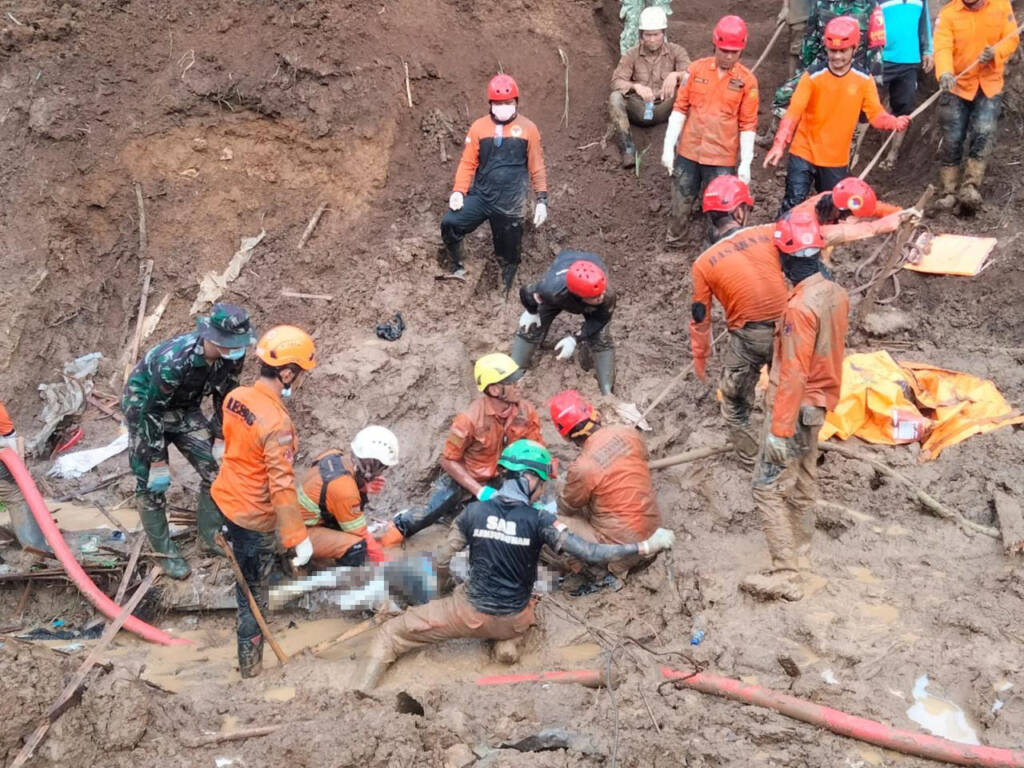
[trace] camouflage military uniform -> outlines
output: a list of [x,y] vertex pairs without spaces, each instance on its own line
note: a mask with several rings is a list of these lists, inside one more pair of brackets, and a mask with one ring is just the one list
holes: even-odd
[[850,16],[858,21],[861,32],[861,38],[853,60],[854,66],[873,76],[881,76],[883,47],[868,49],[868,30],[871,13],[879,4],[877,0],[813,0],[801,49],[799,65],[795,74],[776,90],[772,106],[772,113],[779,118],[784,115],[794,91],[803,73],[817,65],[827,63],[827,53],[823,40],[824,29],[827,23],[838,16]]

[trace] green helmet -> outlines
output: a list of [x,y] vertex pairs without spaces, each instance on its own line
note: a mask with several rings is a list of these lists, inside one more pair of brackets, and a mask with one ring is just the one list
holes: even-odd
[[511,444],[504,449],[498,462],[499,465],[512,472],[532,472],[545,481],[549,480],[552,470],[552,459],[548,449],[533,440],[521,439]]

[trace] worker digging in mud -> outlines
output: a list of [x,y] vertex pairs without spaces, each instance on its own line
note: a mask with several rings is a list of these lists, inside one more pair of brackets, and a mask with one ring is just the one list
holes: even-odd
[[[646,443],[640,432],[633,427],[621,425],[603,425],[600,413],[576,390],[566,390],[556,395],[549,403],[551,419],[560,435],[581,450],[568,469],[557,500],[558,520],[575,536],[592,543],[618,545],[639,543],[649,538],[663,523],[652,482]],[[640,554],[610,561],[598,572],[565,552],[558,554],[545,550],[544,560],[562,571],[585,575],[588,581],[572,594],[586,594],[607,586],[618,589],[629,571],[646,560]]]
[[747,185],[735,175],[718,176],[707,185],[702,198],[702,209],[707,218],[708,224],[707,244],[711,245],[744,226],[749,215],[753,208],[754,202]]
[[648,127],[666,122],[672,110],[678,87],[685,79],[690,60],[684,47],[666,40],[668,22],[666,13],[661,7],[647,7],[640,12],[639,23],[640,42],[623,54],[612,75],[609,110],[612,126],[616,133],[621,151],[622,168],[634,167],[636,160],[636,151],[629,125]]
[[[20,489],[6,465],[0,462],[0,502],[8,511],[15,536],[22,547],[47,552],[51,550]],[[24,461],[24,441],[18,434],[3,402],[0,400],[0,450],[9,449]]]
[[339,450],[330,450],[318,456],[303,477],[297,492],[312,549],[312,560],[315,565],[359,567],[368,561],[381,562],[390,558],[369,532],[363,509],[369,497],[383,490],[385,483],[384,472],[397,464],[399,459],[399,441],[390,429],[373,424],[359,431],[351,442],[349,457]]
[[[314,549],[307,531],[297,493],[293,464],[299,442],[284,402],[298,388],[305,375],[316,367],[315,345],[308,333],[294,326],[284,325],[272,328],[259,341],[255,350],[260,363],[259,376],[254,385],[235,388],[222,405],[225,448],[221,469],[212,487],[212,496],[226,520],[227,538],[246,582],[261,612],[267,612],[269,581],[278,548],[295,550],[290,564],[296,569],[309,561]],[[242,678],[258,676],[262,670],[263,636],[240,584],[236,588],[237,612],[236,626],[239,667]]]
[[498,661],[512,664],[519,658],[519,640],[535,621],[533,591],[542,546],[589,563],[600,563],[648,556],[673,547],[674,533],[661,527],[643,542],[627,544],[603,544],[588,542],[574,535],[557,516],[534,507],[544,492],[545,485],[552,475],[552,459],[546,448],[532,440],[518,440],[503,449],[498,463],[502,469],[500,488],[489,499],[471,503],[452,524],[446,541],[435,554],[440,576],[445,580],[454,554],[469,546],[469,580],[455,589],[452,595],[407,609],[403,614],[383,624],[377,634],[369,660],[356,684],[361,691],[373,690],[388,667],[402,654],[429,644],[457,638],[476,638],[496,641],[492,652]]
[[771,561],[770,570],[745,578],[740,587],[760,598],[802,600],[801,571],[809,571],[814,508],[819,495],[817,480],[818,435],[828,409],[834,408],[839,399],[850,300],[845,290],[832,280],[819,259],[825,241],[814,215],[806,211],[795,211],[777,223],[772,237],[781,257],[782,270],[792,286],[782,316],[776,327],[764,435],[753,481],[753,496],[763,524]]
[[[706,365],[712,351],[711,314],[712,299],[716,298],[723,307],[729,338],[719,385],[721,413],[728,426],[730,441],[739,460],[752,467],[757,456],[758,444],[751,422],[756,387],[762,367],[771,364],[776,323],[785,308],[788,291],[782,271],[775,223],[733,230],[701,254],[691,268],[692,297],[691,301],[690,338],[695,372],[701,380],[706,380]],[[920,211],[896,209],[882,219],[834,224],[822,228],[823,243],[830,247],[893,232],[908,217],[920,217]],[[816,206],[807,201],[792,212],[812,217],[818,223],[816,210],[832,218],[832,205],[849,206],[844,210],[869,210],[874,203],[874,194],[863,181],[846,179],[831,193],[822,193]],[[743,207],[744,190],[736,177],[720,177],[713,183],[722,186],[721,199],[731,198],[736,206]],[[720,191],[709,186],[706,196]],[[841,216],[837,212],[834,220],[839,223]],[[854,200],[853,192],[863,196]]]
[[520,298],[525,310],[520,317],[518,330],[514,338],[511,356],[521,368],[528,368],[537,349],[544,341],[555,318],[563,312],[583,316],[583,324],[579,331],[561,338],[555,346],[557,360],[570,360],[579,346],[581,366],[588,370],[593,367],[601,393],[610,395],[614,387],[615,367],[615,351],[609,328],[616,301],[615,293],[608,287],[607,268],[601,258],[594,253],[562,250],[540,280],[520,288]]
[[909,116],[896,117],[885,111],[879,100],[877,87],[872,77],[853,65],[853,56],[860,38],[860,29],[855,19],[843,16],[831,20],[825,28],[825,43],[828,53],[827,64],[804,73],[776,133],[774,142],[764,161],[764,167],[776,166],[782,158],[788,144],[792,141],[787,169],[785,192],[780,209],[780,216],[810,196],[812,185],[819,191],[829,191],[841,180],[847,177],[851,143],[860,113],[865,113],[871,125],[880,130],[905,131],[910,122]]
[[833,189],[813,195],[794,207],[792,211],[806,211],[814,213],[820,226],[837,224],[851,216],[859,219],[882,218],[901,211],[901,207],[878,200],[875,191],[868,183],[855,176],[848,176],[837,183]]
[[666,129],[661,162],[673,177],[671,219],[668,234],[669,243],[677,241],[683,236],[698,199],[709,182],[717,176],[734,174],[749,184],[756,136],[758,101],[758,79],[739,61],[747,42],[747,26],[739,16],[724,16],[716,25],[713,32],[714,56],[698,59],[690,65],[687,79],[680,88]]
[[449,210],[441,220],[441,235],[446,248],[450,271],[455,277],[464,277],[463,239],[486,220],[490,222],[493,244],[505,292],[510,289],[520,262],[522,233],[528,188],[531,184],[536,196],[533,224],[537,228],[546,221],[548,193],[540,134],[535,124],[518,113],[519,90],[516,81],[508,75],[500,74],[491,79],[487,91],[490,107],[489,114],[476,120],[469,129],[449,200]]
[[[1002,102],[1005,63],[1018,46],[1017,24],[1010,3],[1005,0],[952,0],[939,11],[935,28],[934,53],[935,71],[943,93],[939,102],[939,121],[942,133],[939,176],[940,190],[934,208],[939,211],[951,211],[959,206],[958,212],[967,215],[975,213],[982,205],[980,190],[993,145]],[[962,180],[959,171],[966,143],[966,156]],[[958,78],[957,74],[971,66],[977,59],[980,63]]]
[[482,396],[454,418],[442,451],[440,465],[443,472],[433,486],[431,495],[425,507],[404,510],[396,514],[378,540],[383,546],[393,547],[444,517],[454,517],[467,502],[473,499],[484,501],[494,496],[500,455],[504,447],[520,439],[530,439],[542,444],[540,419],[535,407],[523,397],[518,382],[523,374],[522,368],[510,357],[502,353],[492,353],[477,359],[474,368],[475,383]]
[[[164,556],[160,565],[171,578],[184,579],[191,571],[170,536],[166,513],[166,492],[172,482],[167,459],[169,447],[173,443],[200,475],[200,485],[197,512],[198,533],[207,547],[213,548],[213,537],[223,522],[210,494],[210,487],[218,472],[218,456],[222,443],[222,406],[228,393],[238,386],[247,347],[254,342],[248,312],[237,306],[220,302],[213,306],[209,316],[198,317],[195,331],[162,342],[151,348],[133,369],[124,387],[122,407],[130,441],[129,463],[136,480],[136,500],[141,521],[153,550]],[[201,410],[202,400],[209,395],[212,399],[212,417],[208,420]]]

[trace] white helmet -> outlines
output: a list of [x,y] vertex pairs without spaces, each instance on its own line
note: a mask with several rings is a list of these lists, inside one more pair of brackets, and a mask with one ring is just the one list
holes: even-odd
[[639,20],[639,31],[659,31],[667,29],[668,23],[666,12],[660,7],[647,7],[641,12]]
[[385,427],[374,425],[366,427],[357,433],[351,444],[351,450],[356,458],[365,459],[376,459],[386,466],[391,467],[397,465],[399,458],[399,447],[398,440],[394,433]]

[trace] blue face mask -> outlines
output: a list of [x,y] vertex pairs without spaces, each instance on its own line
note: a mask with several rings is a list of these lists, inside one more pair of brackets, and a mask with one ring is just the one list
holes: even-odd
[[246,347],[240,347],[236,348],[232,348],[228,349],[220,348],[220,355],[223,359],[230,360],[237,360],[242,359],[245,355],[246,351]]

